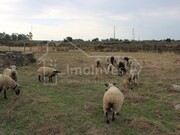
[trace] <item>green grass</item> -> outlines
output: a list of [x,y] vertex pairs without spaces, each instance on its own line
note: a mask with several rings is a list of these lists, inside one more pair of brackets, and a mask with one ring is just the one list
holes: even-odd
[[[78,135],[91,134],[109,134],[107,135],[115,134],[130,135],[165,134],[169,135],[178,134],[180,129],[179,125],[179,111],[174,109],[171,103],[175,102],[179,102],[179,93],[169,92],[167,90],[167,84],[171,83],[175,84],[179,84],[180,76],[178,66],[172,61],[180,56],[173,54],[165,53],[167,54],[139,53],[125,53],[121,52],[119,53],[109,53],[109,55],[130,55],[136,58],[143,66],[143,70],[140,79],[140,86],[132,90],[127,90],[122,87],[122,81],[125,77],[100,75],[101,76],[85,75],[71,75],[65,76],[65,75],[58,77],[58,81],[57,85],[44,85],[38,82],[36,71],[39,66],[34,65],[18,68],[19,76],[19,83],[22,87],[20,95],[16,97],[15,93],[10,90],[7,94],[8,100],[4,100],[2,92],[0,95],[0,135],[18,134],[19,135],[31,135],[35,134],[39,135],[60,134]],[[118,87],[124,91],[125,101],[118,117],[115,122],[111,122],[109,126],[105,123],[105,119],[102,108],[102,100],[105,90],[104,81],[114,81],[118,82]],[[72,66],[90,67],[94,63],[94,59],[86,59],[81,53],[75,52],[71,52],[53,53],[49,54],[48,58],[57,58],[59,63],[57,68],[66,73],[66,64],[68,63]],[[108,54],[99,52],[98,54],[101,55]],[[99,81],[99,84],[94,82]]]

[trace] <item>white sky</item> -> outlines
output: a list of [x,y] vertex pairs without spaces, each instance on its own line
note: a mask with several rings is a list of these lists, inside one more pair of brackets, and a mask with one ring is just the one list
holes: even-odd
[[166,39],[164,38],[180,39],[180,0],[0,0],[0,32],[5,32],[9,34],[13,33],[13,32],[26,34],[31,31],[31,25],[33,29],[33,39],[40,40],[61,40],[68,36],[75,38],[79,38],[87,40],[92,39],[97,37],[101,39],[113,38],[113,30],[114,24],[116,27],[116,38],[123,39],[132,39],[132,28],[134,28],[136,40],[138,36],[142,39]]

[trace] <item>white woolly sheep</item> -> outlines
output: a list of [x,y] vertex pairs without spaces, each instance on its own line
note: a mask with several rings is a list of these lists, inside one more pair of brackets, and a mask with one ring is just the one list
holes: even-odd
[[6,90],[10,88],[14,90],[15,90],[16,95],[19,95],[20,93],[20,88],[19,84],[12,79],[9,75],[4,75],[0,74],[0,93],[3,89],[4,94],[4,98],[7,99],[6,92]]
[[10,67],[5,69],[3,73],[5,75],[9,75],[13,80],[17,82],[18,78],[18,74],[16,69],[18,68],[14,65],[13,65],[11,66]]
[[130,86],[132,90],[133,86],[137,86],[139,81],[139,76],[142,69],[142,66],[137,62],[132,62],[131,65],[129,77],[124,81],[123,82],[124,86],[127,86],[125,87]]
[[127,57],[129,58],[126,65],[125,65],[127,70],[129,70],[131,68],[131,64],[135,62],[137,62],[137,60],[136,59],[132,57]]
[[135,61],[133,62],[131,62],[130,69],[131,70],[132,70],[136,69],[138,74],[138,78],[139,76],[139,75],[142,69],[142,67],[139,62]]
[[116,84],[108,83],[104,85],[106,86],[106,92],[104,93],[103,102],[103,110],[106,117],[106,123],[109,124],[110,122],[109,123],[109,118],[108,113],[111,111],[113,111],[112,120],[113,122],[115,119],[115,115],[119,115],[119,112],[121,108],[124,101],[124,96],[122,92],[116,87],[114,85]]
[[139,79],[139,75],[137,69],[132,69],[134,70],[130,70],[130,72],[129,76],[127,80],[128,82],[128,84],[131,88],[132,90],[133,86],[137,86],[138,84]]
[[108,72],[109,75],[111,73],[112,75],[115,68],[113,65],[113,64],[110,63],[107,68]]
[[52,82],[52,77],[53,77],[59,73],[61,73],[61,72],[56,70],[56,69],[49,67],[41,67],[36,71],[38,72],[38,76],[39,82],[43,82],[44,81],[44,77],[49,77],[49,82]]

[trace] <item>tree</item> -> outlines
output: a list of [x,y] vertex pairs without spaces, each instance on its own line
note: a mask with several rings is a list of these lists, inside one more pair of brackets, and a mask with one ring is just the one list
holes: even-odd
[[18,36],[18,40],[28,40],[28,39],[25,34],[19,34]]
[[67,37],[66,40],[72,42],[73,38],[72,40],[72,37]]
[[99,40],[99,38],[96,38],[92,39],[92,42],[98,42]]
[[18,39],[18,34],[16,33],[12,33],[11,38],[13,41],[17,41]]
[[30,40],[32,40],[33,36],[32,32],[28,32],[30,33],[25,36]]
[[9,34],[5,34],[4,38],[2,39],[5,40],[10,41],[11,40],[11,36]]
[[5,33],[5,32],[1,33],[0,34],[0,40],[4,39]]
[[172,39],[168,38],[164,41],[169,42],[171,42],[171,40]]

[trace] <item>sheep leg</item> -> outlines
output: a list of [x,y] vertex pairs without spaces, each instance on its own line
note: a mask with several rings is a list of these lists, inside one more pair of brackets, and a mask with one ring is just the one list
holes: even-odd
[[106,112],[106,123],[109,124],[110,124],[108,114],[108,112]]
[[52,76],[49,77],[49,82],[52,82]]
[[113,121],[115,121],[115,113],[113,111],[112,120]]
[[45,76],[42,76],[42,82],[45,82]]
[[41,82],[41,76],[40,75],[38,76],[39,82]]
[[4,98],[7,99],[6,93],[6,89],[4,89]]

